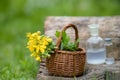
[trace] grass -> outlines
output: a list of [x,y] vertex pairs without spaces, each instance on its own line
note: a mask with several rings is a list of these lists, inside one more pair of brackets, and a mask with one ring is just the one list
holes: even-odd
[[46,0],[0,0],[0,80],[35,80],[38,72],[39,66],[39,62],[37,62],[32,58],[30,57],[30,53],[26,47],[26,33],[29,32],[34,32],[40,30],[43,34],[43,29],[45,18],[48,16],[93,16],[103,16],[119,15],[120,13],[119,7],[120,9],[119,2],[120,4],[119,0],[102,0],[98,1],[93,0],[87,1],[89,0],[68,0],[70,1],[64,0],[52,0],[54,1]]
[[[0,68],[0,80],[34,80],[36,77],[37,71],[38,73],[39,63],[35,61],[35,60],[31,58],[29,52],[26,48],[26,36],[25,38],[27,30],[29,31],[31,29],[27,29],[30,27],[27,27],[26,23],[28,22],[20,20],[18,21],[13,21],[9,22],[6,26],[5,24],[4,26],[0,31],[1,37],[0,46],[1,44],[0,49],[0,65],[1,63]],[[26,27],[25,27],[22,25],[26,25]]]

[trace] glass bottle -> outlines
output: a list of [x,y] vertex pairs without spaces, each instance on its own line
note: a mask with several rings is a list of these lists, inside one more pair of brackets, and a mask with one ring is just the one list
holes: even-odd
[[92,25],[88,25],[90,32],[91,36],[87,41],[87,46],[86,44],[87,50],[87,63],[90,64],[101,64],[105,62],[106,56],[106,52],[105,48],[104,41],[100,36],[99,38],[98,31],[99,25],[97,24],[90,24]]
[[106,56],[107,56],[106,60],[106,64],[114,64],[114,57],[113,50],[112,39],[110,38],[105,38],[105,42],[106,50]]

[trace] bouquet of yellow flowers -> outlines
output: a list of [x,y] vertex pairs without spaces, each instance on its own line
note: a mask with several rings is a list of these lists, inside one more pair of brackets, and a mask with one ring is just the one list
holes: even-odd
[[27,43],[27,47],[30,51],[31,52],[31,56],[36,57],[34,58],[38,61],[41,61],[41,57],[42,58],[50,57],[50,54],[53,53],[54,47],[55,45],[52,39],[52,38],[49,37],[44,35],[43,34],[42,36],[40,31],[33,33],[27,33],[28,42]]

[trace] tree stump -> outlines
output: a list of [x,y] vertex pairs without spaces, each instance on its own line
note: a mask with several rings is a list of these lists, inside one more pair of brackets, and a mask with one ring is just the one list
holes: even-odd
[[[113,80],[117,80],[119,79],[120,75],[119,76],[120,72],[116,72],[116,71],[120,71],[120,60],[119,62],[120,56],[120,16],[106,17],[58,17],[50,16],[52,17],[47,17],[45,23],[44,30],[45,28],[45,34],[51,37],[56,41],[55,34],[56,30],[62,30],[63,27],[68,24],[71,23],[76,25],[79,31],[80,43],[80,47],[86,48],[86,43],[87,39],[91,36],[90,35],[88,28],[88,25],[91,24],[100,24],[99,34],[102,38],[106,38],[107,37],[112,38],[114,54],[115,60],[116,58],[116,63],[113,65],[108,65],[104,64],[98,65],[87,65],[86,63],[86,69],[84,75],[79,77],[76,77],[76,80],[90,80],[96,78],[98,80],[106,80],[107,77],[105,77],[106,70],[110,73],[106,76],[110,76],[109,77],[114,74],[111,73],[114,73],[115,77]],[[37,76],[37,80],[74,80],[75,78],[60,77],[54,76],[49,75],[49,74],[46,69],[45,65],[45,61],[43,61],[40,65],[40,69],[38,74]],[[71,39],[74,39],[73,30],[68,30],[67,33],[72,36]],[[117,77],[118,79],[114,79]]]

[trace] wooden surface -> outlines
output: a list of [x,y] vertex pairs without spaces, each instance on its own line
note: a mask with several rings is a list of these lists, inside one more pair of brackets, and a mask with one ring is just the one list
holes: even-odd
[[[86,44],[85,46],[87,40],[90,36],[90,35],[88,27],[89,24],[99,24],[100,26],[99,33],[100,37],[104,38],[108,37],[112,38],[113,43],[113,47],[115,58],[118,59],[120,58],[120,16],[116,16],[112,17],[47,17],[46,19],[44,29],[45,27],[45,34],[49,36],[54,38],[56,42],[55,36],[55,34],[54,36],[56,30],[60,30],[59,31],[66,25],[70,23],[72,23],[76,25],[79,31],[79,36],[81,41],[80,42],[80,47],[86,48]],[[71,38],[74,38],[74,34],[71,32],[74,30],[68,30],[69,33],[67,34],[71,34],[69,35],[73,37]]]
[[[120,78],[120,61],[115,61],[117,62],[113,65],[108,65],[104,64],[98,65],[88,65],[86,64],[85,70],[83,75],[82,76],[74,77],[64,77],[49,75],[49,74],[45,66],[46,65],[45,62],[42,62],[40,65],[39,73],[37,75],[37,80],[102,80],[106,80],[105,78],[107,78],[104,76],[108,75],[106,76],[110,79],[106,79],[109,80],[112,78],[114,78],[112,80],[117,80],[119,80]],[[109,73],[105,74],[106,70],[108,72]]]
[[[114,72],[118,71],[116,77],[119,78],[114,80],[119,80],[120,74],[120,60],[119,62],[120,56],[120,16],[106,17],[57,17],[51,16],[46,18],[44,29],[45,27],[45,34],[51,37],[56,41],[55,35],[54,35],[56,30],[57,30],[61,31],[64,26],[70,23],[72,23],[76,25],[79,31],[79,36],[81,41],[80,42],[80,47],[85,48],[86,48],[86,43],[87,39],[91,36],[90,35],[88,28],[88,25],[91,24],[100,24],[100,26],[99,33],[100,37],[104,38],[108,37],[112,38],[113,44],[114,56],[117,60],[115,64],[113,65],[104,65],[106,64],[98,65],[87,65],[86,63],[86,69],[84,75],[76,78],[76,80],[90,80],[94,78],[94,75],[96,75],[97,80],[105,80],[105,74],[104,76],[105,70],[116,71]],[[45,62],[42,62],[40,65],[39,73],[37,75],[37,80],[74,80],[74,78],[60,77],[53,76],[49,75],[49,74],[45,66]],[[73,32],[74,34],[74,30],[71,29],[66,32],[71,36],[72,40],[74,37]],[[109,77],[111,78],[112,77],[109,73]]]

